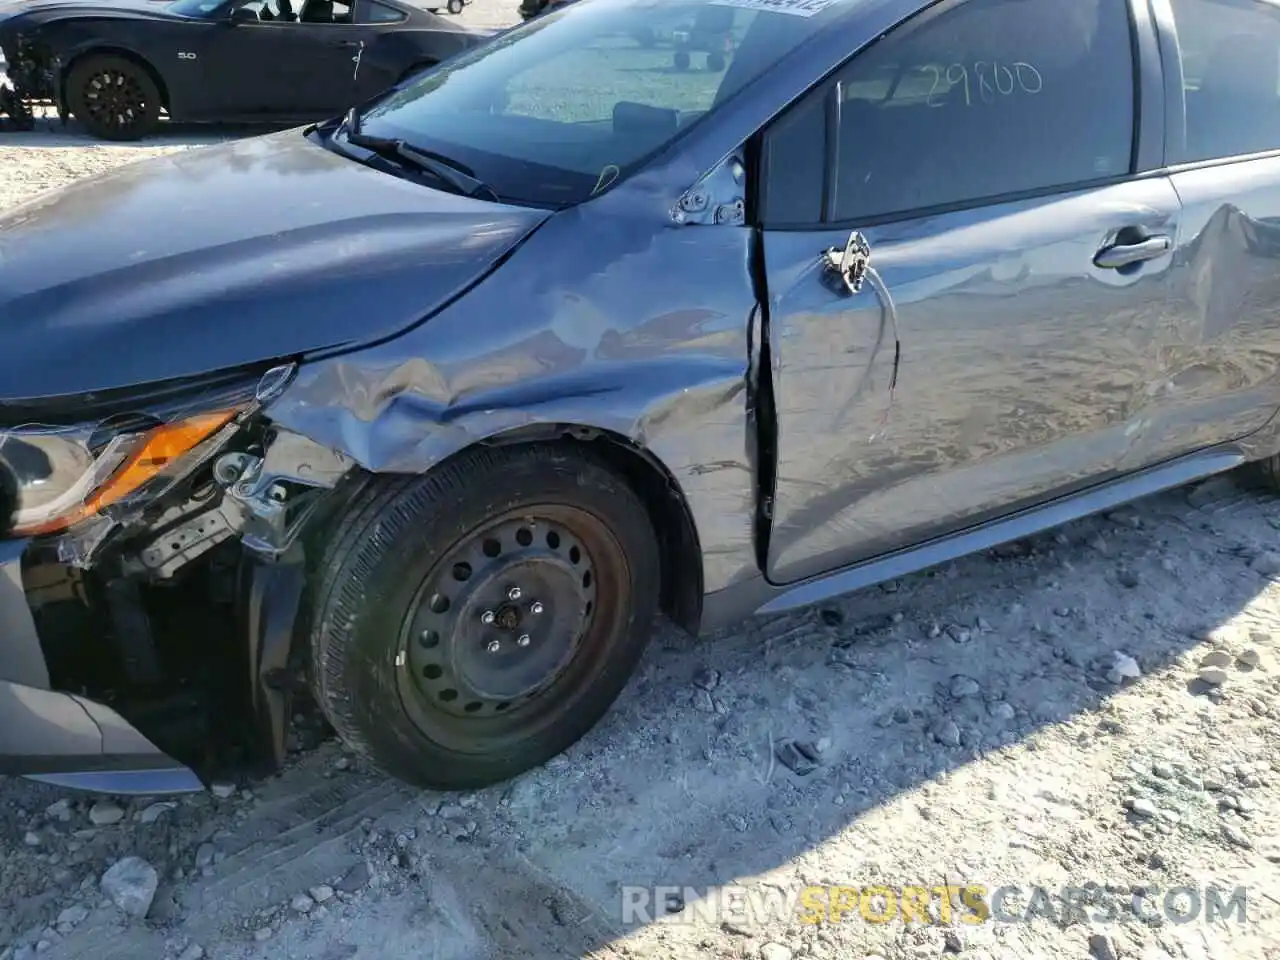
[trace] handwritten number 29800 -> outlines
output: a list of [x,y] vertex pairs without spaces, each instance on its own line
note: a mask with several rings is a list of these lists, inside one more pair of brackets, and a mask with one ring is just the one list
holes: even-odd
[[1043,90],[1043,77],[1032,64],[1021,61],[1008,65],[995,61],[976,61],[971,68],[962,63],[954,63],[947,66],[927,65],[920,67],[922,71],[931,75],[933,82],[925,102],[930,106],[939,107],[945,104],[934,99],[940,94],[948,92],[958,84],[962,89],[966,106],[972,106],[975,97],[986,103],[993,103],[1001,96],[1008,96],[1018,93],[1034,96]]

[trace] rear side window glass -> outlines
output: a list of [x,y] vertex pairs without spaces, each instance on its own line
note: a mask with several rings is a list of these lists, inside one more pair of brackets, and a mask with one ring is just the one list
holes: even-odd
[[[1125,175],[1130,171],[1134,133],[1134,66],[1128,6],[1119,0],[969,0],[919,15],[851,60],[838,75],[841,115],[833,220],[867,220],[932,208],[966,204],[1010,194],[1074,186]],[[811,156],[827,152],[821,136],[782,136],[777,144],[767,139],[766,219],[795,224],[815,203]],[[821,90],[792,113],[809,115],[782,118],[777,128],[822,129],[814,119],[823,114]],[[775,191],[800,206],[788,211],[770,197]],[[786,182],[804,176],[809,185]]]
[[1256,0],[1170,0],[1178,35],[1182,64],[1186,129],[1186,143],[1175,147],[1169,162],[1188,162],[1250,154],[1280,148],[1280,46],[1280,5]]
[[299,15],[299,20],[304,23],[323,24],[348,24],[352,23],[351,4],[343,0],[305,0]]
[[367,0],[360,9],[360,22],[370,24],[381,24],[398,22],[407,18],[404,14],[389,6]]

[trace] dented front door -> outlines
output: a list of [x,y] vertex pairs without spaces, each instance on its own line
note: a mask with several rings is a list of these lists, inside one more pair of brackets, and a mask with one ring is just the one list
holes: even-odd
[[764,232],[778,438],[777,473],[767,573],[774,582],[789,582],[900,548],[1063,493],[1135,464],[1130,459],[1142,418],[1159,399],[1148,396],[1159,344],[1167,339],[1171,257],[1165,240],[1175,235],[1180,201],[1166,178],[1155,178],[1093,190],[863,228],[868,273],[855,294],[830,249],[846,250],[850,230]]
[[787,583],[904,547],[1030,506],[1145,464],[1154,449],[1143,441],[1146,424],[1167,399],[1155,392],[1159,352],[1187,334],[1172,322],[1181,203],[1162,167],[1161,67],[1147,6],[1098,0],[944,0],[929,6],[851,59],[765,132],[761,205],[777,430],[777,465],[767,563],[770,579]]

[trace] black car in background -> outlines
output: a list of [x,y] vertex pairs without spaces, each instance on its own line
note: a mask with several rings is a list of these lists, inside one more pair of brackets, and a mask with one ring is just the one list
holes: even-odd
[[528,20],[546,11],[575,2],[575,0],[521,0],[517,10],[522,20]]
[[131,141],[152,132],[162,113],[175,120],[226,122],[303,122],[332,116],[383,91],[409,75],[478,43],[485,37],[432,12],[437,2],[420,6],[401,0],[116,0],[93,4],[40,1],[18,5],[0,4],[0,39],[12,88],[0,95],[0,108],[20,124],[29,122],[33,105],[52,104],[64,118],[71,114],[96,137]]

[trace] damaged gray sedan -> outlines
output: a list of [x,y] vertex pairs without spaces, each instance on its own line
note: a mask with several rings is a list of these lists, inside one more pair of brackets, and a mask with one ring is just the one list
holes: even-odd
[[140,163],[31,201],[0,216],[0,624],[0,771],[121,792],[198,789],[201,757],[183,754],[175,731],[201,708],[217,726],[243,726],[265,761],[280,762],[295,700],[308,693],[344,741],[399,778],[437,788],[467,788],[503,780],[561,753],[600,719],[627,683],[660,612],[695,633],[880,582],[1249,462],[1274,481],[1280,449],[1280,125],[1259,121],[1277,112],[1278,7],[1263,0],[593,0],[538,17],[324,124]]

